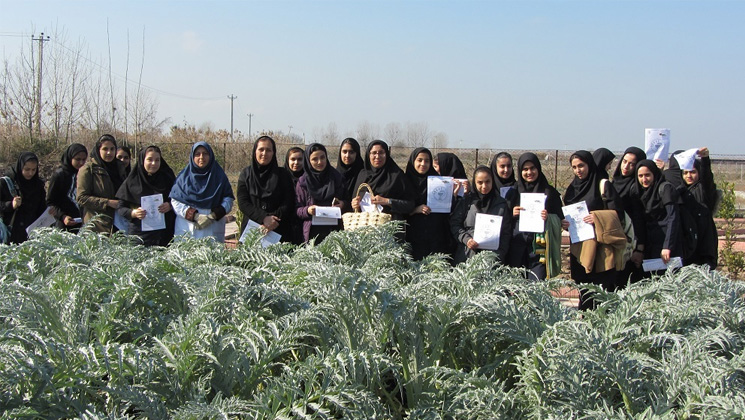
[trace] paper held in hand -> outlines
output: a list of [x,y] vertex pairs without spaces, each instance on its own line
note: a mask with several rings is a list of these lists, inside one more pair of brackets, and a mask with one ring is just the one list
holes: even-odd
[[497,250],[499,248],[502,222],[502,216],[498,216],[481,213],[476,213],[473,240],[479,244],[479,249]]
[[361,212],[382,212],[383,208],[380,204],[372,204],[372,198],[369,192],[365,192],[360,201]]
[[584,217],[590,215],[585,200],[574,204],[562,207],[565,219],[569,221],[569,230],[571,243],[575,243],[595,238],[595,234],[594,225],[584,222]]
[[141,229],[143,232],[159,230],[166,228],[165,219],[165,215],[158,210],[159,206],[163,204],[163,194],[155,194],[153,195],[141,197],[141,208],[145,210],[146,212],[145,218],[141,220]]
[[430,209],[432,213],[450,213],[452,200],[453,186],[453,177],[435,176],[428,176],[427,183],[427,205]]
[[522,232],[544,233],[545,229],[545,222],[542,217],[541,214],[545,208],[546,194],[540,193],[520,193],[520,205],[523,209],[520,212],[518,223],[518,230]]
[[48,206],[47,209],[31,224],[26,228],[26,232],[28,235],[32,231],[39,228],[46,227],[50,227],[54,225],[56,221],[54,217],[50,212],[51,211]]
[[[262,237],[261,242],[262,247],[266,248],[271,245],[278,243],[281,239],[281,235],[273,231],[269,231]],[[254,221],[249,219],[247,223],[246,227],[239,240],[240,243],[244,243],[246,239],[248,232],[258,229],[263,229],[263,227]]]
[[642,265],[644,271],[646,272],[663,270],[682,267],[682,259],[679,257],[672,257],[666,265],[661,258],[653,259],[647,259],[643,260]]
[[311,223],[319,226],[323,225],[330,226],[334,226],[338,225],[339,221],[342,217],[340,208],[331,206],[317,206],[315,209],[315,215],[313,215]]
[[659,129],[647,128],[645,131],[645,151],[648,159],[656,160],[660,160],[664,162],[668,161],[670,142],[670,130],[665,128]]
[[681,170],[690,171],[694,169],[694,165],[698,152],[698,148],[693,148],[677,154],[673,156],[678,163]]

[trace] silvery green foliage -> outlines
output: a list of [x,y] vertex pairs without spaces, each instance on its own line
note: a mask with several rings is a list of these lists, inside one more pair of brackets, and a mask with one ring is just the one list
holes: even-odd
[[598,293],[599,309],[581,314],[562,306],[549,292],[562,282],[528,282],[521,271],[498,266],[491,253],[482,253],[454,269],[437,255],[414,263],[394,238],[396,224],[380,228],[334,233],[319,245],[261,247],[256,236],[234,251],[208,240],[175,242],[170,248],[144,248],[127,236],[72,235],[47,228],[21,246],[0,246],[0,418],[160,419],[289,418],[441,419],[550,418],[742,418],[745,414],[745,286],[696,267],[634,285],[619,293]]

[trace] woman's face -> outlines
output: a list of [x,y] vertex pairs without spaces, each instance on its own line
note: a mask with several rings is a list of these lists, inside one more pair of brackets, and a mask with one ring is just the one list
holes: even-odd
[[[288,165],[291,171],[296,172],[302,169],[303,152],[297,151],[291,153],[288,159]],[[261,164],[264,165],[266,164]]]
[[125,150],[121,149],[118,149],[116,153],[116,159],[117,159],[124,163],[126,167],[127,166],[130,165],[131,157]]
[[650,169],[646,167],[642,167],[638,169],[637,175],[639,184],[645,189],[650,187],[654,181],[654,175]]
[[476,173],[475,177],[474,182],[479,193],[483,195],[488,194],[492,189],[492,176],[488,173],[483,171],[479,171],[481,172]]
[[107,163],[111,162],[115,159],[116,155],[116,147],[114,143],[110,141],[104,141],[101,145],[99,151],[99,155],[102,160]]
[[632,153],[628,153],[623,156],[621,164],[621,172],[622,176],[629,176],[633,174],[635,170],[637,159],[636,155]]
[[143,166],[146,172],[150,175],[157,173],[160,167],[161,163],[161,154],[154,150],[146,151],[146,153]]
[[73,156],[73,157],[71,161],[71,164],[74,169],[79,170],[85,163],[87,159],[87,152],[80,152]]
[[435,158],[432,163],[432,165],[435,170],[439,175],[440,173],[440,168],[438,160]]
[[505,179],[511,177],[513,172],[512,167],[512,160],[507,157],[502,157],[497,160],[497,173],[499,177]]
[[327,157],[325,152],[321,150],[318,150],[311,153],[310,157],[310,161],[312,169],[319,172],[323,171],[327,165]]
[[261,166],[266,166],[270,164],[273,158],[275,152],[271,141],[267,140],[262,140],[258,142],[255,154],[256,162]]
[[387,158],[386,151],[381,145],[377,144],[372,147],[370,154],[370,163],[373,168],[377,169],[381,168],[385,165]]
[[530,183],[535,182],[538,178],[538,170],[533,162],[528,161],[523,164],[521,171],[521,176],[525,181]]
[[575,175],[581,180],[586,179],[589,175],[589,166],[585,162],[578,158],[574,158],[571,162],[571,167]]
[[431,164],[429,154],[422,152],[417,155],[414,162],[414,167],[417,172],[421,175],[425,174],[429,171]]
[[691,171],[685,170],[682,171],[682,176],[686,184],[687,185],[691,185],[698,181],[699,179],[699,174],[698,170],[694,168],[695,169],[689,170]]
[[37,172],[38,168],[38,160],[29,160],[23,165],[22,170],[22,176],[27,180],[31,180]]
[[207,167],[210,161],[210,156],[208,151],[204,146],[200,146],[194,151],[193,158],[193,162],[198,168],[203,169]]
[[346,142],[341,149],[341,157],[342,163],[348,166],[353,164],[357,158],[357,154],[352,145]]

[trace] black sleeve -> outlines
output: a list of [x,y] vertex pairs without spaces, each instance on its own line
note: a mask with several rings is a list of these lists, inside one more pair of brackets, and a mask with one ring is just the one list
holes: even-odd
[[243,228],[248,218],[260,224],[263,223],[264,218],[269,214],[258,206],[254,203],[250,194],[247,182],[249,167],[247,167],[240,174],[237,186],[237,199],[239,208],[246,218],[241,228]]
[[506,259],[512,237],[513,226],[512,217],[512,209],[510,208],[508,203],[505,203],[501,228],[500,237],[500,243],[497,252],[499,259],[502,263],[506,264]]
[[128,221],[132,221],[132,206],[133,204],[126,201],[122,199],[119,199],[119,204],[116,211],[126,220]]
[[701,172],[699,175],[701,184],[703,185],[706,196],[707,203],[705,203],[710,210],[713,211],[716,203],[717,196],[713,173],[711,167],[711,161],[708,156],[701,159]]
[[616,210],[620,221],[625,218],[624,213],[625,210],[622,201],[615,188],[611,182],[604,182],[605,188],[604,194],[606,198],[605,204],[607,210]]
[[[12,210],[12,203],[13,197],[7,185],[5,180],[0,179],[0,212],[4,213]],[[6,221],[6,224],[10,222]]]
[[472,236],[468,229],[464,225],[465,220],[469,209],[471,200],[466,199],[458,200],[455,208],[450,218],[450,225],[451,233],[458,242],[465,245]]
[[647,244],[647,232],[646,223],[644,217],[644,213],[645,211],[642,202],[637,197],[633,197],[626,202],[631,204],[627,210],[634,229],[634,234],[636,237],[638,244]]
[[280,181],[278,187],[281,194],[279,206],[273,214],[281,219],[291,218],[294,217],[296,200],[294,184],[287,171],[281,171],[279,178]]
[[555,188],[551,187],[548,191],[546,202],[546,209],[549,214],[554,214],[558,216],[560,220],[564,220],[564,216],[562,208],[562,203],[561,196]]
[[672,245],[678,243],[679,240],[682,240],[680,233],[681,226],[679,210],[677,203],[670,203],[665,206],[667,213],[666,236],[663,245],[663,249],[673,249]]

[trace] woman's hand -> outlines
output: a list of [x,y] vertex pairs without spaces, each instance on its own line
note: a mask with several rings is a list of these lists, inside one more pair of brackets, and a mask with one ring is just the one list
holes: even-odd
[[117,209],[119,205],[119,200],[108,200],[108,206],[112,208]]
[[639,267],[642,265],[644,257],[644,253],[643,252],[638,250],[634,250],[630,258],[630,260],[637,266],[635,267]]
[[660,254],[662,261],[666,264],[668,264],[670,260],[671,256],[671,252],[670,249],[663,249]]
[[655,159],[654,161],[656,165],[660,170],[664,170],[665,162],[659,159]]
[[562,220],[561,221],[561,226],[563,230],[568,230],[569,226],[570,226],[570,222],[568,220],[564,219]]
[[413,214],[420,214],[427,215],[431,214],[431,208],[423,204],[418,206],[417,206],[412,213]]
[[548,214],[547,210],[545,209],[541,211],[541,218],[545,221],[547,220]]
[[479,245],[477,242],[472,239],[469,239],[466,244],[467,248],[471,250],[475,250],[478,249]]
[[377,204],[385,206],[390,206],[391,204],[391,200],[382,196],[378,195],[377,195],[372,198],[371,203],[373,204]]
[[161,213],[167,213],[172,210],[172,207],[170,202],[164,202],[158,207],[158,211]]
[[709,150],[707,147],[703,147],[698,150],[698,154],[701,158],[705,158],[709,156]]
[[594,225],[595,221],[595,219],[594,214],[591,213],[589,214],[583,218],[583,221],[586,223]]
[[270,215],[265,217],[262,223],[262,224],[267,231],[271,231],[275,230],[278,226],[281,219],[273,215]]
[[22,204],[22,197],[20,196],[15,196],[12,201],[12,208],[15,210],[19,208]]
[[64,216],[63,220],[63,224],[66,226],[74,226],[79,224],[81,223],[76,222],[75,219],[69,216]]
[[315,216],[316,210],[317,205],[312,205],[307,208],[307,213],[312,216]]
[[136,209],[132,210],[131,215],[132,218],[135,218],[141,220],[145,218],[147,213],[147,211],[141,207]]
[[357,212],[361,211],[360,201],[361,201],[360,197],[357,196],[353,198],[351,203],[353,210],[357,211]]
[[514,218],[518,218],[521,210],[524,210],[524,208],[519,206],[515,206],[513,209],[513,216]]

